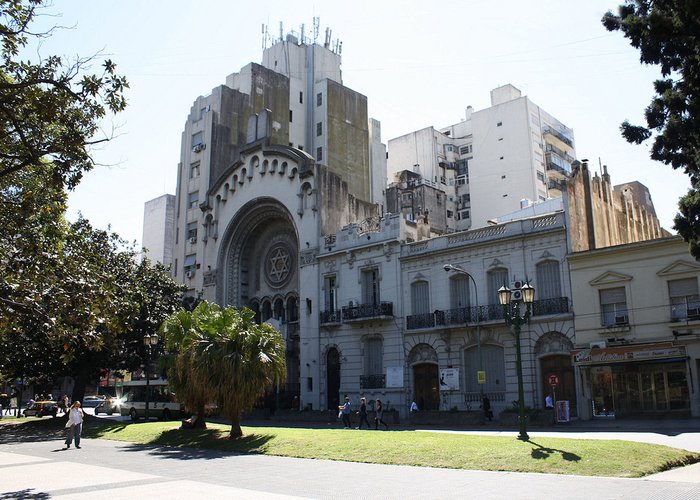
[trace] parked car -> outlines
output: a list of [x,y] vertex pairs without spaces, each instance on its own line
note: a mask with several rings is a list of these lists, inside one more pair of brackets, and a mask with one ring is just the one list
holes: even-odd
[[121,402],[119,398],[113,397],[108,397],[99,403],[95,406],[94,413],[96,415],[103,413],[111,416],[114,412],[119,413],[120,407]]
[[106,399],[105,396],[85,396],[83,399],[82,403],[82,407],[87,408],[93,408],[104,401]]
[[48,415],[55,417],[58,411],[58,406],[56,401],[39,401],[34,403],[24,410],[25,417],[34,416],[38,417],[42,417]]

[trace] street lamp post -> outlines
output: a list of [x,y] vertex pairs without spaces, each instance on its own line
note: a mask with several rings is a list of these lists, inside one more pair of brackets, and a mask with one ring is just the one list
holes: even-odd
[[146,350],[147,358],[145,367],[146,383],[145,408],[145,421],[148,422],[149,420],[149,410],[150,388],[150,380],[149,369],[151,361],[152,351],[152,347],[156,345],[159,339],[157,334],[148,335],[148,334],[143,337],[144,346],[146,346]]
[[[518,439],[528,442],[529,438],[526,429],[523,380],[520,337],[521,327],[527,323],[531,314],[531,304],[533,303],[535,290],[528,282],[519,289],[520,294],[511,301],[513,292],[505,285],[498,290],[499,303],[503,306],[505,323],[513,328],[516,341],[516,362],[518,385],[519,432]],[[525,312],[521,315],[520,307],[521,303],[525,303]]]
[[[457,266],[451,264],[447,264],[442,267],[447,272],[452,271],[466,276],[474,286],[474,294],[477,313],[476,316],[477,353],[479,365],[479,373],[483,372],[483,361],[481,349],[480,320],[481,313],[478,298],[478,294],[476,282],[471,274],[465,270]],[[483,384],[479,381],[480,393],[480,403],[483,403]],[[469,315],[467,315],[466,324],[468,327]]]

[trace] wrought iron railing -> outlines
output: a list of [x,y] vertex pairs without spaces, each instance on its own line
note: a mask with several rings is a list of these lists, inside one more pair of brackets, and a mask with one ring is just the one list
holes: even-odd
[[341,324],[341,310],[329,310],[327,311],[321,311],[319,314],[319,320],[321,325],[328,324]]
[[543,299],[534,301],[531,307],[532,312],[532,316],[537,316],[567,313],[569,312],[569,302],[567,297],[559,297],[557,298]]
[[464,395],[464,400],[465,404],[473,406],[474,404],[479,405],[482,403],[482,399],[484,396],[488,398],[491,403],[498,402],[504,402],[506,393],[504,392],[486,392],[482,394],[481,392],[466,392]]
[[385,374],[378,374],[376,375],[364,375],[360,376],[360,389],[378,389],[385,388],[386,378]]
[[342,319],[351,321],[359,319],[383,317],[393,317],[393,302],[381,302],[377,304],[361,304],[350,306],[342,307]]

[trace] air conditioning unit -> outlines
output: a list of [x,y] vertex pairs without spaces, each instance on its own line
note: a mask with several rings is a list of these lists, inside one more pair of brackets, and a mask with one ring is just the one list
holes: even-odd
[[189,239],[189,243],[191,244],[195,244],[197,241],[197,237],[190,237]]
[[192,150],[194,153],[198,153],[203,150],[205,149],[205,144],[201,143],[197,143],[199,144],[194,145],[192,149]]
[[520,289],[516,289],[511,291],[511,301],[521,301],[523,297],[522,296],[522,292]]
[[191,279],[194,275],[194,271],[190,270],[187,270],[185,274],[186,278]]
[[615,325],[627,325],[629,321],[628,322],[628,317],[627,315],[624,315],[620,316],[615,316]]
[[598,341],[596,342],[591,342],[590,344],[590,348],[592,349],[596,348],[598,349],[605,348],[606,346],[606,342],[604,341]]

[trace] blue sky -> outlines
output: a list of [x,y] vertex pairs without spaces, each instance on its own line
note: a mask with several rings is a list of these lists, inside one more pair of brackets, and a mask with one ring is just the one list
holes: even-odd
[[578,157],[608,165],[613,184],[637,180],[649,186],[662,226],[670,230],[677,202],[690,186],[685,175],[648,159],[648,146],[628,145],[619,135],[619,125],[625,118],[639,123],[653,94],[652,81],[659,76],[656,68],[640,66],[638,54],[619,33],[607,33],[599,21],[604,12],[617,6],[614,1],[443,1],[438,3],[410,0],[336,2],[274,1],[118,1],[56,0],[40,19],[40,26],[61,25],[71,28],[58,31],[39,48],[42,55],[86,56],[100,52],[113,60],[130,81],[129,110],[103,123],[106,132],[115,127],[116,137],[93,154],[101,165],[87,175],[69,199],[69,217],[74,219],[79,211],[99,227],[110,227],[128,240],[141,241],[144,202],[166,193],[174,193],[182,130],[193,99],[225,81],[225,77],[251,61],[260,62],[262,55],[261,24],[267,24],[271,33],[278,36],[281,21],[286,32],[305,26],[308,34],[314,16],[320,17],[322,39],[327,26],[332,30],[332,38],[342,40],[343,83],[368,97],[370,115],[382,123],[382,141],[428,126],[440,127],[459,122],[468,104],[479,110],[489,105],[489,90],[510,82],[537,104],[574,130]]

